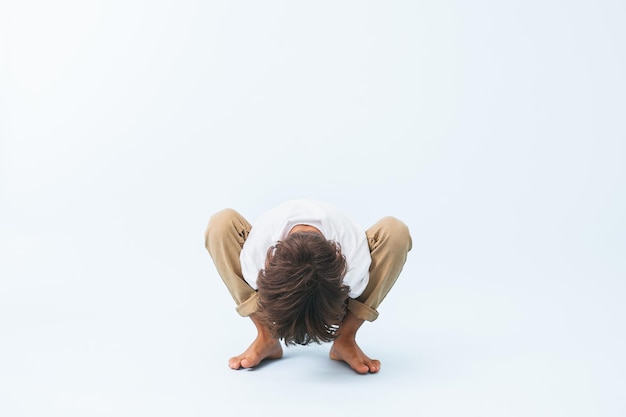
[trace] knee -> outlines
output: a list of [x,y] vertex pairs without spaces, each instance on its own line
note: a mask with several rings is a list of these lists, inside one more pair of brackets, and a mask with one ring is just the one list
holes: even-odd
[[239,213],[233,209],[229,208],[226,208],[212,215],[210,218],[204,234],[205,240],[207,246],[210,239],[216,236],[221,236],[229,231],[233,228],[234,221],[239,215]]
[[391,243],[399,250],[410,251],[412,247],[412,238],[408,226],[400,220],[392,216],[388,216],[380,220],[381,224],[389,243]]

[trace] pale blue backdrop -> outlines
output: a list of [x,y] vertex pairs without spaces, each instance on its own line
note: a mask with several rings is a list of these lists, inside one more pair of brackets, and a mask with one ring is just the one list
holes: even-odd
[[[210,1],[23,1],[4,1],[0,7],[0,345],[0,414],[4,416],[201,416],[275,412],[333,416],[386,414],[436,416],[624,416],[626,231],[626,76],[626,5],[618,1]],[[380,320],[363,328],[359,339],[364,350],[384,363],[379,375],[359,376],[327,358],[328,345],[287,349],[285,359],[251,371],[233,372],[226,367],[227,357],[241,352],[255,335],[251,324],[238,316],[203,247],[202,235],[210,213],[230,205],[253,220],[264,210],[291,197],[311,197],[336,203],[365,227],[387,214],[402,218],[410,226],[415,243],[401,279],[382,306]]]

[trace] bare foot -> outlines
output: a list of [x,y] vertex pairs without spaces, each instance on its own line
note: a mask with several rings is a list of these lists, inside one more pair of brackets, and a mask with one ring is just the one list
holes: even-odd
[[238,356],[230,358],[228,364],[231,369],[250,368],[257,366],[263,359],[278,359],[282,357],[283,353],[279,340],[264,337],[259,335],[247,349],[245,352]]
[[349,366],[359,374],[372,373],[377,373],[380,369],[381,364],[379,360],[369,358],[363,352],[354,340],[342,340],[341,337],[335,340],[329,354],[330,358],[334,360],[346,362]]

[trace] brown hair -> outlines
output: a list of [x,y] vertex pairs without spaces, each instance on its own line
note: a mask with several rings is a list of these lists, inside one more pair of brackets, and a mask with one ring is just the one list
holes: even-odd
[[260,271],[257,279],[258,291],[259,314],[266,323],[274,337],[283,339],[286,345],[329,342],[335,339],[337,329],[344,318],[349,287],[342,283],[347,269],[346,261],[339,244],[325,239],[321,234],[310,232],[295,232],[268,249],[265,269]]

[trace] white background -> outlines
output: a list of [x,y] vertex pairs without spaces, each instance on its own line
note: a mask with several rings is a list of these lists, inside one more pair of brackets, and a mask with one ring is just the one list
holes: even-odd
[[[188,416],[261,414],[342,415],[509,416],[625,416],[625,406],[626,172],[626,7],[621,1],[220,1],[6,1],[0,9],[0,416]],[[387,214],[402,218],[412,230],[414,246],[400,280],[381,307],[379,320],[362,328],[359,341],[366,353],[383,360],[380,374],[361,376],[327,358],[328,345],[286,349],[285,358],[250,371],[229,371],[227,358],[243,351],[255,335],[252,325],[238,315],[203,246],[203,230],[212,212],[231,206],[253,220],[263,211],[293,196],[332,201],[366,227]]]

